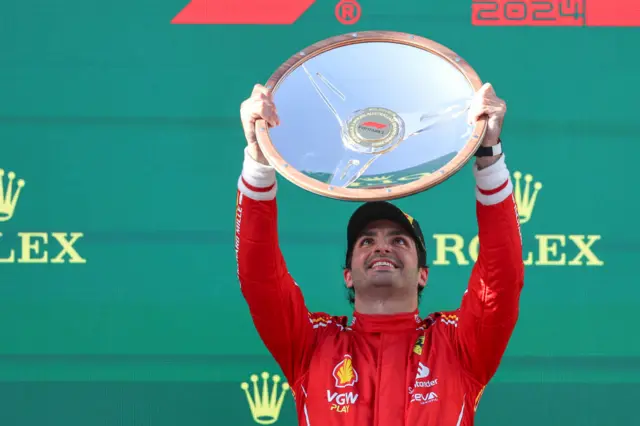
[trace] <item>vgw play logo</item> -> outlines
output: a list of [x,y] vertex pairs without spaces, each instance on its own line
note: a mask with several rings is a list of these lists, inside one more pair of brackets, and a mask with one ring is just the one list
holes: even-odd
[[[172,19],[171,24],[194,24],[277,25],[290,25],[294,23],[314,4],[316,0],[246,0],[242,1],[228,0],[192,0]],[[346,25],[355,24],[361,17],[361,7],[357,0],[339,0],[335,7],[335,15],[338,21]]]
[[2,224],[11,221],[17,209],[18,204],[26,184],[25,180],[17,177],[15,172],[11,171],[7,173],[0,167],[0,263],[35,264],[49,263],[54,264],[83,264],[87,262],[81,255],[76,247],[77,242],[85,235],[79,232],[64,232],[20,231],[13,233],[3,232]]

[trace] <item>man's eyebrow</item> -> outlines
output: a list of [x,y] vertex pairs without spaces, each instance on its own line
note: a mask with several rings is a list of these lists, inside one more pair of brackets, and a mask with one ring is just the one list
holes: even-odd
[[[388,235],[397,236],[395,235],[406,236],[410,236],[410,234],[405,230],[392,230],[394,231],[390,231]],[[368,231],[363,231],[359,236],[359,238],[364,237],[371,237],[376,235],[376,233],[370,230],[366,230]]]

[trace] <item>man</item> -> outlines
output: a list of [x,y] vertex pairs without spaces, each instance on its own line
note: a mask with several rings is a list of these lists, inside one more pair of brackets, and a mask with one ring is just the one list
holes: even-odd
[[421,319],[418,310],[418,298],[428,278],[425,242],[418,222],[389,203],[366,203],[355,211],[347,227],[347,260],[344,277],[346,287],[353,290],[355,307],[351,324],[346,317],[308,312],[300,289],[289,274],[278,244],[276,195],[277,185],[275,172],[261,152],[255,140],[254,125],[256,119],[263,118],[273,127],[280,123],[269,91],[258,85],[241,107],[241,117],[248,143],[239,180],[236,219],[236,249],[240,284],[258,333],[286,376],[295,398],[299,424],[309,426],[468,426],[473,424],[475,411],[484,388],[497,370],[517,320],[524,272],[520,232],[509,173],[499,138],[506,109],[504,101],[498,98],[490,84],[485,84],[474,96],[469,116],[471,121],[486,117],[488,126],[483,144],[473,166],[480,250],[459,309],[449,312],[435,312]]

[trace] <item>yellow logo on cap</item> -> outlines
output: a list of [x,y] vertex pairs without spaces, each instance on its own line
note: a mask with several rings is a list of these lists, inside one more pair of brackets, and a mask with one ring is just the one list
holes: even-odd
[[406,213],[403,214],[407,217],[407,218],[409,221],[412,226],[414,221],[413,217]]

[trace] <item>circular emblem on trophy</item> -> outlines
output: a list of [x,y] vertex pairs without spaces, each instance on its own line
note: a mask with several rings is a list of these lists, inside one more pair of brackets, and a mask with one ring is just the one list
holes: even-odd
[[349,119],[348,124],[345,128],[346,132],[343,135],[343,141],[347,147],[359,152],[376,153],[384,153],[394,148],[402,139],[404,135],[404,125],[402,120],[399,115],[388,109],[377,107],[372,107],[356,112],[353,117]]

